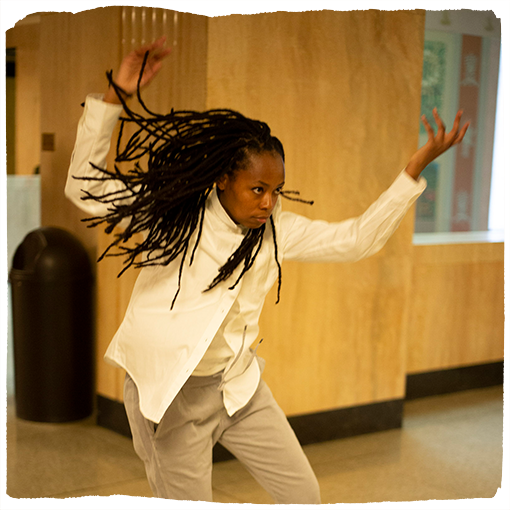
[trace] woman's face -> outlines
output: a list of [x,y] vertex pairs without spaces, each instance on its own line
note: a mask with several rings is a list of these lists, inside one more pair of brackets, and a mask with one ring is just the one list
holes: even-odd
[[264,152],[260,154],[250,154],[247,166],[235,172],[233,176],[226,174],[217,182],[218,194],[221,204],[234,222],[250,229],[258,228],[268,220],[274,208],[285,181],[285,169],[283,160],[279,154],[272,152]]

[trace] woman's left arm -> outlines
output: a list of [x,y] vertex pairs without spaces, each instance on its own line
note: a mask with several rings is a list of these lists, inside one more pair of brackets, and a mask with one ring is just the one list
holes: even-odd
[[448,133],[446,133],[445,125],[439,115],[436,108],[433,108],[433,115],[438,129],[436,134],[424,115],[421,120],[428,134],[428,140],[426,144],[415,152],[404,170],[417,181],[421,173],[427,165],[451,147],[461,142],[469,126],[469,122],[465,123],[463,127],[459,130],[462,111],[458,111],[455,118],[452,130]]

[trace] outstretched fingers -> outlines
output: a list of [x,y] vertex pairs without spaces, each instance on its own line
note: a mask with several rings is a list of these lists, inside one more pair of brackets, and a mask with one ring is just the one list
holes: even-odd
[[452,144],[453,145],[460,143],[464,137],[465,134],[470,124],[469,120],[468,122],[466,122],[460,131],[461,132],[458,132]]
[[425,115],[422,116],[422,122],[427,132],[429,140],[437,143],[444,144],[448,147],[457,144],[461,142],[468,128],[470,123],[466,122],[460,130],[459,129],[461,118],[464,111],[460,110],[456,114],[452,129],[452,130],[445,135],[446,128],[444,123],[438,113],[437,108],[434,108],[432,113],[437,127],[437,134],[428,121]]
[[[147,51],[151,52],[155,52],[160,49],[162,49],[164,44],[166,41],[166,36],[162,36],[153,42],[145,45],[137,49],[141,52],[146,53]],[[164,52],[171,51],[165,49]]]
[[162,48],[166,40],[166,36],[163,36],[158,39],[152,43],[143,46],[138,48],[133,51],[133,57],[138,61],[143,60],[146,54],[148,53],[148,57],[147,61],[148,65],[152,67],[159,62],[172,52],[171,48]]
[[438,137],[443,138],[445,133],[445,127],[444,123],[438,113],[437,108],[434,108],[432,113],[436,124],[438,129],[437,134]]
[[437,135],[434,130],[428,121],[425,115],[422,115],[422,122],[427,132],[429,140],[434,141],[442,141],[444,137],[445,130],[445,126],[443,122],[438,113],[436,108],[434,108],[432,113],[437,127]]
[[163,48],[163,46],[166,41],[166,36],[163,36],[158,39],[149,47],[150,55],[155,61],[159,61],[172,52],[171,48]]
[[428,141],[414,153],[406,167],[406,172],[415,179],[418,179],[419,175],[426,167],[429,164],[446,151],[452,146],[461,142],[469,126],[469,122],[465,123],[463,127],[459,130],[462,115],[462,111],[458,111],[454,121],[452,130],[445,135],[445,126],[435,107],[433,113],[437,129],[437,135],[424,114],[421,119],[428,135]]
[[463,112],[462,110],[459,110],[456,115],[453,125],[452,130],[448,134],[447,138],[451,145],[457,144],[461,142],[469,126],[469,122],[466,122],[459,132],[460,123]]
[[429,123],[427,119],[426,115],[422,115],[421,119],[424,126],[427,132],[429,139],[429,140],[434,138],[435,134],[434,130],[433,129]]

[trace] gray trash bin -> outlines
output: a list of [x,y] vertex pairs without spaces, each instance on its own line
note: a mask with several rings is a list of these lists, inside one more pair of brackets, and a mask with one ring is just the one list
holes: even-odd
[[43,227],[29,233],[15,252],[9,277],[11,285],[12,307],[16,413],[19,418],[41,422],[65,422],[84,418],[92,414],[94,401],[93,311],[92,298],[93,280],[91,264],[83,246],[72,234],[59,228]]

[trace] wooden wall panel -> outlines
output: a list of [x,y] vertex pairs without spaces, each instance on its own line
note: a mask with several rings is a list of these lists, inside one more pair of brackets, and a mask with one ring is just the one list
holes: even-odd
[[406,326],[407,348],[407,372],[416,373],[498,361],[503,360],[504,335],[504,243],[484,243],[482,244],[422,245],[413,247],[412,295],[409,301],[409,314]]
[[[341,220],[361,213],[393,180],[417,147],[420,98],[424,19],[424,11],[391,12],[371,11],[341,12],[280,13],[213,18],[209,22],[208,107],[230,107],[267,122],[286,147],[287,189],[300,189],[303,195],[316,201],[313,207],[284,203],[285,207],[313,218]],[[409,214],[394,237],[381,254],[362,262],[346,265],[284,264],[282,302],[274,307],[275,295],[268,298],[261,324],[261,335],[266,339],[258,352],[268,360],[265,377],[286,414],[297,414],[403,397],[405,376],[405,353],[402,332],[403,311],[409,289],[411,262],[412,214]]]

